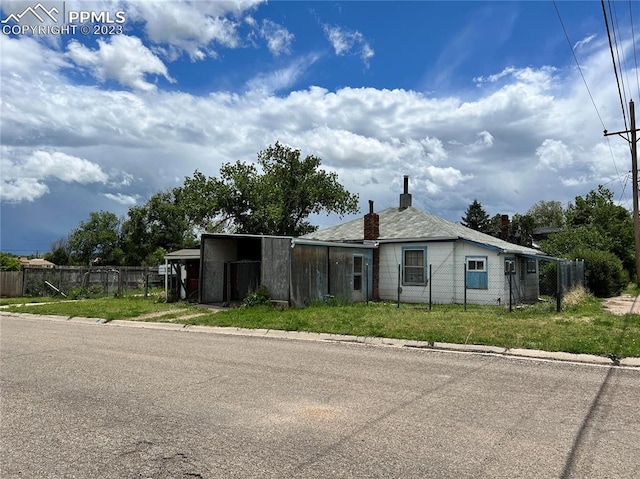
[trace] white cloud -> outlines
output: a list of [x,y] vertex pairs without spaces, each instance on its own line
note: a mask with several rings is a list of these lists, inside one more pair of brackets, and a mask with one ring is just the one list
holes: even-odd
[[2,196],[2,200],[11,202],[32,201],[48,193],[49,189],[45,181],[49,179],[55,179],[67,183],[89,184],[94,183],[106,183],[108,176],[100,166],[87,160],[56,151],[39,150],[27,152],[4,146],[1,151],[2,155]]
[[[439,97],[405,89],[341,88],[334,91],[315,86],[278,96],[271,94],[298,83],[318,60],[318,56],[294,58],[286,68],[255,77],[245,93],[220,91],[201,96],[158,88],[150,92],[101,89],[95,86],[74,85],[64,75],[64,63],[70,60],[31,40],[0,39],[11,47],[2,51],[2,144],[17,150],[56,152],[86,160],[108,174],[107,189],[96,194],[109,208],[178,184],[196,168],[208,175],[217,175],[222,162],[255,160],[256,152],[279,140],[322,158],[324,167],[336,172],[349,191],[360,193],[363,204],[371,197],[380,208],[396,204],[403,174],[410,174],[414,204],[456,221],[475,196],[491,214],[523,212],[540,199],[567,201],[625,173],[628,168],[628,145],[618,138],[611,139],[612,153],[601,135],[602,128],[578,72],[548,68],[503,69],[475,90],[475,98]],[[622,128],[615,84],[610,81],[610,55],[604,47],[580,60],[605,124],[612,130]],[[36,173],[17,168],[30,156],[26,154],[3,169],[3,198],[29,202],[58,187],[53,173]],[[3,65],[18,65],[23,56],[26,60],[18,74]],[[50,51],[55,65],[45,63]],[[152,82],[137,70],[142,82]],[[64,163],[78,169],[69,158]],[[616,181],[610,185],[622,189]]]
[[104,194],[105,197],[118,203],[125,206],[132,206],[136,205],[138,200],[140,199],[140,195],[127,195],[119,193],[115,194],[109,193]]
[[268,49],[273,55],[278,56],[282,54],[287,54],[291,52],[291,43],[293,42],[294,36],[284,27],[272,21],[265,19],[262,23],[260,30],[260,34],[267,42]]
[[157,87],[144,79],[147,74],[164,76],[170,82],[174,81],[169,75],[166,67],[163,62],[146,47],[142,43],[139,38],[125,35],[113,35],[109,41],[98,39],[98,50],[92,50],[74,40],[69,43],[67,55],[76,65],[89,68],[98,80],[103,81],[114,79],[125,86],[141,90],[152,90]]
[[336,55],[341,56],[352,53],[359,56],[368,68],[370,59],[376,54],[373,49],[360,31],[350,31],[337,26],[323,25],[323,29],[326,36],[332,45]]
[[0,200],[12,203],[16,203],[25,201],[32,202],[49,192],[49,188],[47,186],[36,179],[32,178],[27,178],[5,179],[4,177],[0,183]]
[[597,38],[597,34],[592,34],[575,43],[574,47],[573,45],[573,50],[578,50],[592,42],[593,40]]
[[293,61],[286,67],[270,72],[257,75],[247,83],[247,89],[252,94],[269,95],[283,89],[292,87],[298,80],[320,57],[312,54],[297,59]]
[[574,161],[573,153],[562,141],[547,139],[545,139],[541,145],[536,149],[536,154],[539,160],[537,167],[537,169],[548,169],[555,171],[566,168],[572,165]]
[[158,45],[167,45],[161,49],[172,61],[184,52],[194,61],[216,56],[215,47],[220,46],[227,48],[238,48],[242,43],[237,31],[239,24],[238,17],[251,10],[262,1],[249,0],[236,2],[226,1],[182,1],[148,2],[129,2],[127,11],[132,18],[145,23],[145,30],[150,41]]

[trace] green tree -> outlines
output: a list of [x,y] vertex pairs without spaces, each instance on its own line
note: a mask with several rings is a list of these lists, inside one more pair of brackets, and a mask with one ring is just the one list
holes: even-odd
[[517,213],[514,214],[510,223],[510,234],[509,241],[524,246],[531,246],[533,241],[532,234],[535,227],[535,221],[530,215],[526,214],[522,215]]
[[9,253],[0,252],[0,271],[20,271],[21,265],[18,257]]
[[320,158],[310,155],[303,159],[300,158],[300,151],[278,143],[258,153],[257,165],[238,161],[234,164],[227,163],[221,167],[219,179],[212,177],[206,178],[201,172],[195,171],[193,178],[186,178],[185,183],[179,194],[188,216],[193,223],[203,229],[222,227],[240,233],[300,236],[318,229],[307,220],[310,215],[325,212],[343,214],[358,212],[358,196],[350,193],[339,183],[337,173],[322,171]]
[[120,264],[123,258],[123,253],[120,247],[120,221],[114,213],[103,211],[99,212],[91,212],[88,221],[81,221],[79,227],[73,230],[69,238],[69,245],[74,261],[81,264],[86,264],[93,262],[100,264]]
[[174,189],[154,194],[144,205],[131,207],[122,226],[122,242],[125,255],[124,262],[129,265],[152,264],[157,264],[158,255],[153,256],[156,251],[170,251],[195,246],[197,243],[193,224],[188,218],[184,207],[184,203],[180,198],[182,191],[179,187]]
[[482,204],[475,198],[468,207],[462,219],[462,225],[475,230],[487,233],[491,231],[492,223],[489,216],[482,206]]
[[50,251],[44,255],[44,259],[53,263],[56,265],[68,265],[70,261],[71,257],[71,250],[68,238],[61,238],[54,241],[50,244]]
[[614,203],[613,192],[601,185],[596,190],[592,190],[584,198],[579,196],[575,198],[575,202],[569,205],[567,212],[567,224],[573,227],[583,226],[594,229],[604,238],[606,246],[604,250],[612,252],[622,261],[624,269],[629,272],[631,277],[635,277],[635,250],[633,228],[633,219],[631,213],[625,208]]
[[565,211],[562,205],[559,201],[547,201],[541,200],[533,205],[528,211],[527,213],[533,220],[535,227],[553,227],[562,228],[565,223]]

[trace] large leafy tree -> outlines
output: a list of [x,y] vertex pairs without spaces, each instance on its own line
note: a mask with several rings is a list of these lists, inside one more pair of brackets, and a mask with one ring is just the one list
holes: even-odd
[[194,227],[187,217],[183,204],[180,198],[181,188],[156,193],[143,205],[131,207],[128,212],[127,217],[122,227],[122,241],[126,264],[157,264],[160,255],[159,251],[169,251],[196,246]]
[[120,238],[120,221],[114,213],[103,211],[99,212],[91,212],[88,220],[80,222],[78,228],[74,229],[69,237],[68,243],[74,262],[82,264],[94,263],[101,264],[118,264],[122,261],[123,253],[119,246]]
[[21,266],[19,258],[9,253],[0,252],[0,271],[19,271]]
[[632,215],[627,209],[614,202],[613,192],[600,184],[597,190],[593,190],[583,197],[579,196],[575,198],[575,202],[569,205],[567,212],[567,223],[573,227],[584,226],[595,230],[603,237],[607,246],[606,250],[616,255],[622,262],[625,269],[629,272],[631,276],[635,276],[635,252]]
[[562,204],[558,201],[549,201],[541,200],[533,205],[528,211],[527,214],[533,220],[535,227],[551,227],[562,228],[565,223],[565,212]]
[[64,265],[68,265],[71,259],[71,249],[68,238],[59,238],[51,243],[49,252],[44,255],[44,259],[49,261],[59,266]]
[[489,233],[492,229],[492,221],[480,202],[475,198],[472,203],[468,206],[464,216],[462,218],[462,224],[467,227],[479,231]]
[[187,178],[179,194],[186,212],[191,221],[200,228],[209,230],[222,227],[238,233],[285,235],[298,236],[318,229],[307,220],[310,215],[325,212],[343,214],[358,212],[358,196],[350,193],[339,183],[337,174],[320,169],[321,162],[320,158],[310,155],[301,160],[300,151],[278,143],[258,153],[257,164],[239,162],[222,165],[219,178],[206,177],[197,170],[192,178]]

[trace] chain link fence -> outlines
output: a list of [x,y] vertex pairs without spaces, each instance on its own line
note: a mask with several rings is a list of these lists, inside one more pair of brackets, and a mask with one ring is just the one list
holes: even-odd
[[160,275],[157,267],[94,267],[60,266],[49,268],[26,266],[22,272],[22,285],[21,296],[90,296],[95,297],[121,295],[137,291],[143,294],[150,288],[159,287],[164,287],[164,276]]
[[530,257],[505,257],[503,267],[488,267],[486,257],[469,257],[464,265],[454,268],[451,264],[428,265],[428,281],[423,285],[406,284],[399,266],[398,271],[398,302],[428,303],[430,308],[435,304],[454,304],[471,305],[493,305],[513,308],[519,306],[547,301],[555,303],[556,309],[560,310],[562,297],[573,288],[585,286],[584,260],[546,260]]

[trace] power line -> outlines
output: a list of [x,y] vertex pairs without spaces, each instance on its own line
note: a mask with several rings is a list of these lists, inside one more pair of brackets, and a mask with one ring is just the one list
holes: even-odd
[[[559,20],[565,35],[569,48],[571,51],[575,62],[584,84],[603,129],[606,131],[606,127],[603,121],[588,85],[585,77],[571,42],[557,5],[556,0],[552,0]],[[608,137],[606,137],[607,143],[615,170],[617,179],[622,178],[618,170],[610,140]],[[622,186],[622,180],[620,180],[621,184]]]
[[638,90],[638,98],[640,98],[640,81],[638,73],[638,65],[636,47],[635,35],[633,19],[632,6],[631,0],[629,0],[629,11],[631,27],[632,35],[632,40],[634,55],[635,68],[637,88]]
[[613,64],[614,72],[616,80],[620,101],[624,121],[625,129],[626,130],[630,129],[628,127],[625,108],[621,89],[620,85],[620,81],[617,69],[611,36],[606,10],[604,0],[601,0],[601,2],[607,33],[608,40]]
[[587,83],[581,67],[578,61],[577,57],[573,48],[566,29],[557,5],[556,0],[552,0],[557,13],[559,20],[564,32],[567,41],[578,69],[591,101],[594,108],[603,128],[606,129],[605,125],[599,112],[593,97]]

